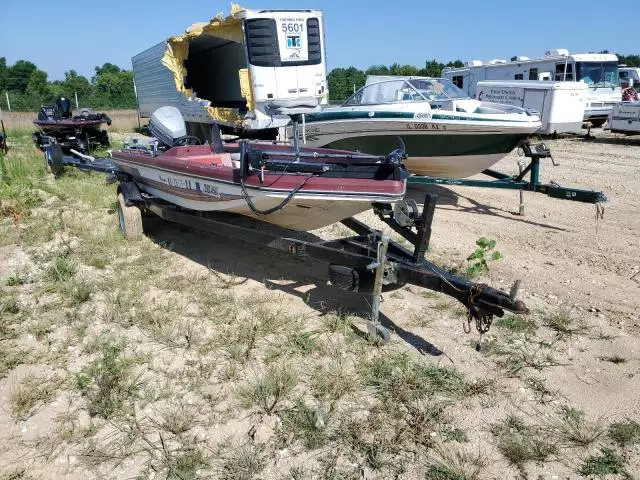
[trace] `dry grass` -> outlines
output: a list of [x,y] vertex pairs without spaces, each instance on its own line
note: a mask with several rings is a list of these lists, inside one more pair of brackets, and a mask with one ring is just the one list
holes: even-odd
[[[0,192],[0,248],[14,249],[26,258],[25,264],[10,264],[0,285],[0,383],[14,387],[7,391],[6,421],[14,432],[22,419],[50,422],[51,434],[32,443],[21,440],[12,443],[17,458],[37,458],[44,469],[79,458],[68,470],[74,476],[86,467],[98,478],[348,479],[429,478],[440,480],[513,477],[512,465],[536,479],[533,470],[561,469],[563,479],[581,468],[592,473],[618,467],[615,458],[632,459],[638,442],[638,422],[628,419],[607,426],[569,407],[558,411],[557,403],[568,398],[553,388],[561,362],[571,362],[561,351],[574,341],[591,341],[569,315],[499,318],[478,353],[444,327],[441,321],[458,321],[459,309],[438,295],[407,288],[386,297],[385,313],[413,336],[393,335],[390,345],[373,345],[356,333],[363,320],[337,301],[319,312],[296,296],[269,289],[251,273],[263,264],[244,265],[236,271],[218,260],[208,266],[209,249],[191,253],[198,243],[187,243],[183,255],[150,236],[135,244],[127,243],[118,231],[113,209],[114,186],[104,186],[104,176],[70,172],[55,180],[47,176],[27,134],[18,137],[6,163],[9,180]],[[540,415],[514,417],[498,423],[491,416],[517,403],[525,410],[540,409]],[[59,372],[65,383],[38,376],[39,382],[15,381],[30,370]],[[414,346],[421,336],[443,350],[445,356],[420,355]],[[627,373],[635,358],[625,353],[626,363],[614,356],[602,359],[616,364],[616,372]],[[469,426],[469,411],[486,425],[495,424],[491,434]],[[68,410],[54,418],[42,419],[55,399],[58,410],[68,402]],[[175,245],[183,249],[188,239],[176,232]],[[612,456],[595,452],[612,445]],[[397,316],[389,305],[403,305]],[[161,234],[171,236],[171,227]],[[22,472],[20,464],[11,471]]]

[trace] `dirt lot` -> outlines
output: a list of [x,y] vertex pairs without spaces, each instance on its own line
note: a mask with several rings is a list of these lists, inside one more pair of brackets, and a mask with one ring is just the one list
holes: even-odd
[[[476,280],[507,290],[515,279],[523,280],[521,297],[532,311],[528,316],[497,319],[488,335],[463,334],[464,309],[450,298],[411,285],[384,296],[383,321],[393,330],[391,343],[381,346],[364,339],[366,302],[326,285],[326,266],[230,242],[151,219],[146,222],[147,239],[127,244],[118,233],[113,208],[114,186],[104,186],[102,176],[70,172],[56,180],[45,174],[27,136],[19,138],[6,160],[0,212],[0,478],[104,478],[341,479],[638,478],[640,474],[640,257],[640,139],[625,139],[598,132],[596,141],[572,138],[547,141],[559,166],[543,165],[544,180],[604,191],[609,198],[599,219],[594,206],[525,193],[525,216],[516,215],[519,201],[517,192],[465,187],[410,188],[408,194],[421,203],[426,190],[439,194],[429,258],[438,264],[464,271],[480,237],[493,239],[500,254]],[[517,156],[513,154],[497,166],[515,173]],[[341,234],[343,227],[331,226],[313,233],[325,236]],[[375,225],[371,214],[361,216]]]

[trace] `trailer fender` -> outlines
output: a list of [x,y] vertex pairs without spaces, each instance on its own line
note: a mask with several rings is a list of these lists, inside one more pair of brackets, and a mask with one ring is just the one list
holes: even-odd
[[120,183],[117,190],[118,194],[122,194],[126,206],[130,206],[144,204],[145,201],[140,192],[135,182],[128,181]]

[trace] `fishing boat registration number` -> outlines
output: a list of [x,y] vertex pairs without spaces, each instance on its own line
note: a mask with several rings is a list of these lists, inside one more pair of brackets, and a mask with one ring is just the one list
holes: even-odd
[[159,181],[171,187],[195,191],[211,197],[221,198],[221,195],[216,186],[205,182],[182,178],[169,176],[159,175],[158,177]]
[[447,130],[446,125],[442,124],[428,123],[407,123],[406,128],[409,130]]

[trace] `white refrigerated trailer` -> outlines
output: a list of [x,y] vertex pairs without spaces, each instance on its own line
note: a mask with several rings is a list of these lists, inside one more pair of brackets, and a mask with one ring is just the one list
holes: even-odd
[[317,10],[248,10],[232,4],[231,14],[225,18],[220,14],[208,22],[191,25],[184,34],[172,37],[134,56],[132,62],[139,112],[141,117],[149,117],[157,108],[168,105],[177,107],[183,115],[191,134],[204,137],[215,123],[234,133],[251,136],[275,137],[278,128],[287,124],[291,118],[278,112],[281,107],[300,107],[313,108],[327,103],[328,93],[327,86],[322,12]]
[[478,82],[488,80],[513,81],[536,81],[543,80],[582,82],[588,86],[585,98],[584,120],[589,121],[595,126],[601,126],[606,121],[611,110],[622,98],[619,82],[618,59],[616,55],[591,53],[571,54],[565,49],[555,49],[546,52],[544,58],[532,59],[521,55],[512,61],[497,59],[486,63],[476,60],[468,62],[466,67],[456,68],[445,68],[443,75],[472,96],[476,96]]
[[540,133],[550,134],[559,133],[580,133],[583,122],[587,85],[581,82],[529,81],[482,81],[477,83],[476,90],[476,99],[483,101],[512,105],[538,112],[542,125]]

